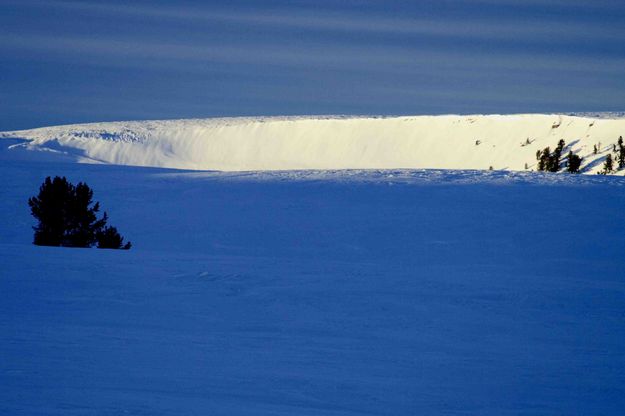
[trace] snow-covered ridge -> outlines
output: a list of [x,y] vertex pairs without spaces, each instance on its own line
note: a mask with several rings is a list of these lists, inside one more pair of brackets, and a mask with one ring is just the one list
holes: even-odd
[[[625,136],[625,120],[619,112],[589,116],[528,114],[524,115],[468,115],[381,117],[328,116],[298,117],[226,118],[153,121],[114,122],[69,125],[0,133],[8,151],[5,155],[46,155],[54,158],[63,157],[83,162],[146,166],[201,170],[243,171],[252,170],[339,169],[398,169],[402,168],[463,169],[531,170],[536,168],[536,152],[548,146],[555,147],[560,138],[566,141],[565,155],[570,150],[584,157],[583,173],[594,173],[601,169],[602,162],[620,136]],[[595,145],[600,149],[597,155],[592,152]]]

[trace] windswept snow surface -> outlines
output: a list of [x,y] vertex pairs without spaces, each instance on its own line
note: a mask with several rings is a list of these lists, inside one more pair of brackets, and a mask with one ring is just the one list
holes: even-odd
[[[0,415],[229,415],[622,415],[625,408],[625,178],[616,177],[504,172],[418,170],[314,171],[224,173],[16,160],[11,150],[2,155],[0,198]],[[86,181],[121,232],[135,244],[131,251],[38,247],[31,244],[33,222],[26,203],[46,175],[64,175],[73,182]]]
[[[98,123],[52,127],[21,131],[0,133],[15,154],[27,149],[39,151],[39,156],[53,156],[85,162],[202,170],[241,171],[254,170],[329,169],[385,169],[408,168],[464,169],[488,169],[522,171],[536,169],[536,152],[548,146],[553,149],[561,138],[567,143],[566,154],[571,150],[584,157],[583,173],[594,173],[600,170],[603,162],[620,136],[625,136],[625,118],[618,114],[585,116],[528,114],[524,115],[377,117],[289,117],[243,118]],[[592,151],[596,144],[598,153]]]

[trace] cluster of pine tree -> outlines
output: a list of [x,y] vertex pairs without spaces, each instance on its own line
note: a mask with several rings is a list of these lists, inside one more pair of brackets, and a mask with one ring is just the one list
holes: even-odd
[[551,152],[549,147],[547,147],[541,151],[537,151],[536,155],[538,162],[538,171],[558,172],[560,170],[561,156],[563,150],[565,146],[565,142],[561,139],[553,152]]
[[34,228],[34,245],[77,247],[91,247],[97,244],[97,248],[128,249],[132,248],[130,241],[124,244],[123,239],[115,227],[105,225],[108,219],[106,211],[101,219],[96,218],[100,207],[98,201],[94,204],[92,200],[93,192],[86,184],[81,182],[75,186],[62,177],[53,178],[47,177],[41,186],[38,195],[28,200],[32,215],[38,220],[38,224]]
[[[538,171],[557,172],[561,169],[562,161],[562,153],[566,143],[561,139],[552,153],[549,147],[547,147],[541,151],[539,149],[536,153],[536,157],[538,161],[537,167]],[[579,173],[583,158],[575,154],[570,150],[566,158],[566,171],[570,173]]]

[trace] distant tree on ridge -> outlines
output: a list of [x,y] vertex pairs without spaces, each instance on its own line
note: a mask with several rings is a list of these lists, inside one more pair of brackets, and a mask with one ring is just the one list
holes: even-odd
[[610,155],[609,153],[606,157],[603,167],[602,175],[603,174],[607,174],[612,172],[613,170],[613,161],[611,153]]
[[623,143],[623,138],[624,137],[620,136],[617,143],[618,144],[617,153],[618,170],[625,168],[625,147]]
[[580,169],[583,158],[575,154],[574,155],[572,151],[570,151],[568,155],[568,159],[567,170],[570,173],[579,173],[579,169]]

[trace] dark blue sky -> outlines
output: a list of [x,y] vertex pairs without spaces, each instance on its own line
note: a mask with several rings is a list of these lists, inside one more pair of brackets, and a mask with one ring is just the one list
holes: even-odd
[[89,121],[247,115],[308,114],[403,114],[625,111],[625,0],[551,0],[381,1],[359,0],[325,1],[110,1],[0,0],[0,130]]

